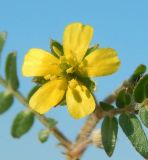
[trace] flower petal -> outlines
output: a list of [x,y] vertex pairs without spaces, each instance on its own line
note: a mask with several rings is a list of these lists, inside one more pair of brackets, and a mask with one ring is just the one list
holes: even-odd
[[66,90],[67,86],[67,81],[64,79],[58,79],[50,81],[45,84],[40,88],[38,90],[31,98],[29,102],[30,107],[37,112],[40,112],[38,113],[43,114],[56,105],[62,100]]
[[83,85],[79,83],[75,86],[74,84],[72,87],[71,83],[68,87],[68,89],[66,95],[66,100],[68,109],[72,117],[76,118],[77,119],[81,118],[86,116],[94,111],[95,107],[96,106],[95,101],[89,90]]
[[27,53],[25,57],[24,62],[22,69],[23,75],[26,76],[43,76],[49,74],[58,74],[59,70],[58,64],[59,62],[59,60],[48,52],[41,49],[30,49],[28,53]]
[[117,71],[120,65],[120,61],[117,55],[115,50],[111,48],[103,48],[96,50],[87,56],[86,57],[82,62],[80,65],[80,71],[88,76],[93,77],[98,76],[102,76],[111,74]]
[[88,25],[84,25],[80,23],[72,23],[65,28],[63,41],[64,53],[67,59],[71,61],[71,60],[75,59],[76,62],[80,62],[83,58],[88,48],[88,47],[93,35],[93,29],[92,27]]

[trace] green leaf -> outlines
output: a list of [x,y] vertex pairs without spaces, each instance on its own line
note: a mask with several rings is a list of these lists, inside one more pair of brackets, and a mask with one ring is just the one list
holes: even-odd
[[99,48],[99,44],[97,44],[89,48],[88,49],[85,55],[85,57],[94,51]]
[[6,61],[5,71],[6,79],[8,83],[9,86],[15,90],[17,90],[19,86],[19,82],[18,80],[17,73],[16,58],[16,52],[10,52],[12,53],[8,54]]
[[141,79],[138,83],[134,90],[134,98],[136,102],[141,103],[143,102],[145,98],[148,98],[148,74],[147,74],[142,78]]
[[148,128],[148,107],[144,107],[144,105],[141,109],[140,107],[139,114],[139,115],[143,124]]
[[34,114],[32,112],[28,111],[22,111],[18,113],[13,122],[11,132],[12,136],[16,138],[19,138],[28,132],[31,128],[34,122]]
[[33,87],[28,94],[27,99],[29,100],[32,96],[40,87],[41,86],[37,85]]
[[138,81],[141,77],[146,71],[146,69],[147,69],[145,65],[141,64],[136,68],[136,69],[133,74],[129,80],[129,81],[133,83],[134,82]]
[[10,93],[6,92],[1,92],[0,95],[0,114],[4,113],[5,112],[10,108],[13,103],[13,97]]
[[145,158],[148,158],[148,140],[145,134],[143,129],[142,128],[141,124],[137,117],[133,114],[130,114],[128,115],[124,113],[125,114],[121,114],[119,118],[119,122],[121,127],[123,131],[130,141],[137,151],[138,152]]
[[95,91],[96,87],[95,82],[89,78],[87,77],[77,76],[79,77],[77,77],[79,81],[83,83],[90,91],[92,93]]
[[57,124],[58,123],[55,119],[51,118],[48,118],[48,124],[50,129],[54,128]]
[[130,105],[131,101],[131,96],[127,93],[125,89],[124,89],[122,90],[118,93],[118,95],[116,101],[116,106],[120,108],[126,107],[126,106]]
[[104,102],[100,102],[100,104],[101,108],[105,111],[109,111],[114,109],[114,106],[111,105]]
[[58,58],[63,55],[64,55],[63,48],[63,46],[57,41],[51,39],[50,41],[50,45],[51,51],[53,54],[54,55]]
[[50,133],[51,132],[47,129],[43,129],[45,130],[41,130],[39,133],[38,138],[41,143],[43,143],[47,141],[49,137]]
[[111,118],[109,117],[105,117],[103,121],[101,129],[102,141],[105,151],[109,157],[111,157],[115,148],[117,138],[118,128],[118,123],[116,118],[115,117]]
[[7,37],[7,33],[5,32],[0,32],[0,54],[2,52],[4,45],[5,42]]

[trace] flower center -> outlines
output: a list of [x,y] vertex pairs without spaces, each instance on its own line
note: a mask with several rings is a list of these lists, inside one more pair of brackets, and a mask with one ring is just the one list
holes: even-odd
[[70,80],[76,77],[78,73],[78,64],[76,64],[76,63],[71,65],[70,63],[69,65],[69,63],[65,58],[63,55],[61,58],[60,56],[60,60],[61,62],[59,66],[61,70],[61,76],[63,76],[69,80]]

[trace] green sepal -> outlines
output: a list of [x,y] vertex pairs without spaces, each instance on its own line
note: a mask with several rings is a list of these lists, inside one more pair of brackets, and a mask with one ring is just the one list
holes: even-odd
[[114,151],[116,143],[118,130],[118,123],[116,118],[114,117],[105,117],[103,121],[101,129],[102,141],[105,151],[109,157],[111,157]]
[[50,134],[50,131],[47,129],[43,129],[45,130],[41,130],[38,135],[38,138],[41,143],[45,143],[48,139]]
[[77,76],[78,81],[82,82],[89,90],[92,94],[95,90],[96,88],[96,85],[94,81],[87,77],[78,76],[78,78]]
[[11,130],[11,135],[15,138],[19,138],[28,132],[31,128],[34,122],[34,114],[30,111],[26,110],[28,111],[22,111],[18,113],[13,122]]
[[12,95],[13,94],[8,93],[10,92],[4,91],[6,92],[1,92],[0,95],[0,114],[4,113],[5,112],[12,106],[14,99]]
[[66,97],[65,95],[62,101],[61,100],[60,106],[66,106]]
[[145,134],[143,129],[142,128],[141,124],[137,117],[133,114],[126,114],[124,113],[120,115],[119,120],[120,125],[123,131],[130,141],[137,151],[138,152],[145,158],[148,158],[148,140]]
[[5,32],[0,32],[0,54],[2,51],[7,37],[7,33]]
[[108,104],[104,102],[100,102],[100,104],[101,108],[105,111],[109,111],[114,109],[114,106],[110,104]]
[[40,87],[41,86],[37,85],[33,87],[28,94],[27,98],[29,101],[32,96]]
[[32,81],[38,85],[42,85],[49,81],[49,80],[44,79],[44,77],[33,77]]
[[59,57],[64,55],[63,46],[57,41],[51,39],[50,42],[50,46],[52,54],[56,56],[58,59]]
[[148,74],[147,74],[142,78],[141,78],[134,90],[134,94],[133,92],[134,95],[134,98],[136,102],[141,103],[147,98],[148,98]]
[[117,96],[116,101],[116,105],[118,108],[122,108],[127,106],[130,105],[131,101],[131,97],[129,93],[127,93],[125,89],[124,89],[120,91]]
[[148,106],[145,106],[141,107],[138,113],[139,113],[139,116],[143,124],[148,128]]
[[97,44],[89,48],[88,49],[86,52],[85,57],[90,54],[94,51],[99,48],[99,44]]
[[130,77],[129,81],[132,83],[136,82],[142,77],[140,76],[144,76],[143,75],[146,71],[147,68],[146,67],[144,64],[140,64],[135,70],[132,76]]
[[17,75],[17,71],[16,56],[16,52],[13,52],[9,53],[6,60],[5,71],[6,79],[9,86],[15,90],[17,90],[19,86],[19,81]]

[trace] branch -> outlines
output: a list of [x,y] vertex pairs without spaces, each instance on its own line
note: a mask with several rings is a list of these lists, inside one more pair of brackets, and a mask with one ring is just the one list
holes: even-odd
[[[29,106],[27,99],[21,94],[21,92],[13,90],[12,87],[11,89],[9,85],[8,87],[6,80],[4,80],[0,75],[0,84],[4,87],[9,90],[11,94],[17,98],[17,100],[30,110],[30,111],[34,113],[37,118],[46,128],[50,129],[49,123],[48,122],[48,118],[44,115],[42,115],[32,110],[31,109]],[[58,139],[61,145],[65,147],[65,149],[69,150],[70,149],[72,144],[71,141],[66,138],[60,130],[56,127],[55,127],[51,130],[53,134],[57,139]]]

